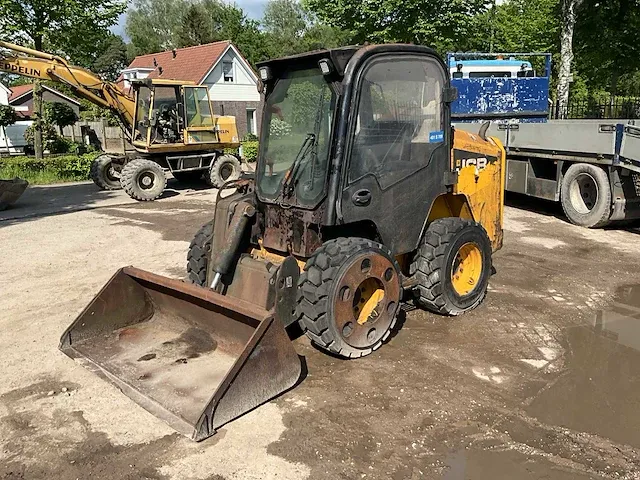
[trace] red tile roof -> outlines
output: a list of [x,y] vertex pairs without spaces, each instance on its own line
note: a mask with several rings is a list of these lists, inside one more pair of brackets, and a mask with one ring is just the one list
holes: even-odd
[[23,85],[9,87],[11,91],[11,95],[9,96],[8,101],[11,102],[17,98],[31,91],[33,87],[33,84],[25,84]]
[[[144,68],[155,69],[150,73],[149,78],[159,78],[173,80],[191,81],[198,84],[202,82],[205,76],[215,64],[229,45],[230,41],[222,41],[208,44],[177,49],[170,51],[137,56],[126,69]],[[154,58],[157,65],[154,64]]]
[[[22,85],[10,87],[11,93],[8,99],[10,106],[21,97],[26,94],[31,92],[33,89],[33,84],[26,84]],[[51,93],[62,98],[72,101],[77,104],[80,105],[79,101],[65,95],[50,87],[43,85],[43,89],[45,89]],[[29,119],[33,114],[32,105],[30,105],[27,110],[16,112],[19,117]],[[19,106],[22,102],[18,102],[15,106]]]

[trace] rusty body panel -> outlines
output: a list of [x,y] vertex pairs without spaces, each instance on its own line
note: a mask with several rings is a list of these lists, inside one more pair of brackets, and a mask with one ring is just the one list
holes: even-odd
[[290,304],[295,295],[291,280],[282,279],[278,296],[281,304],[288,306],[269,311],[247,302],[223,296],[211,290],[130,267],[125,267],[117,272],[62,336],[59,348],[68,356],[81,359],[91,369],[115,385],[141,406],[164,420],[178,431],[198,441],[210,436],[221,426],[292,387],[299,379],[301,371],[300,361],[286,333],[281,315],[291,316]]
[[324,209],[321,207],[315,210],[290,209],[275,205],[268,204],[264,206],[264,231],[263,244],[265,248],[283,252],[288,252],[299,257],[308,258],[322,243],[318,228],[324,215]]

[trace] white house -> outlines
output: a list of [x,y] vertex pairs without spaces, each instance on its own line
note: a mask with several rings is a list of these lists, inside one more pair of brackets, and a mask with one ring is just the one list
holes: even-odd
[[10,95],[11,95],[11,90],[7,87],[1,83],[0,84],[0,105],[7,105],[9,104],[8,100]]
[[157,78],[188,81],[208,86],[215,113],[235,116],[239,134],[242,137],[249,133],[257,134],[259,130],[260,114],[260,94],[257,89],[258,78],[251,66],[234,45],[227,41],[223,41],[136,57],[127,68],[122,71],[119,81],[127,88],[131,79]]
[[[0,104],[9,105],[17,112],[19,120],[13,125],[6,127],[5,132],[0,128],[0,152],[22,153],[27,143],[23,136],[26,130],[33,122],[32,118],[33,112],[33,84],[25,84],[8,88],[0,83]],[[44,102],[53,102],[68,104],[78,116],[80,109],[80,102],[46,85],[42,85],[42,97]]]
[[[26,144],[23,136],[26,129],[32,122],[21,120],[14,124],[5,128],[0,128],[0,152],[5,153],[17,153],[21,152]],[[12,94],[12,90],[0,83],[0,105],[9,105],[9,100]]]

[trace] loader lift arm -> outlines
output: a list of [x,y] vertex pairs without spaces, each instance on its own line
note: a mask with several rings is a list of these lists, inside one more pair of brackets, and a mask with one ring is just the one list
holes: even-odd
[[111,110],[118,118],[122,124],[124,133],[130,138],[135,108],[135,100],[114,83],[102,79],[97,75],[83,68],[71,65],[62,57],[6,42],[0,40],[0,47],[4,49],[22,54],[7,56],[0,52],[0,71],[43,80],[48,80],[62,83],[72,88],[77,95],[97,105]]

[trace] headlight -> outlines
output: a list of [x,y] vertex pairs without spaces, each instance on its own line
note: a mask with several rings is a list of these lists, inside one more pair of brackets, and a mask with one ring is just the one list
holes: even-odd
[[318,63],[320,69],[323,75],[328,75],[333,71],[333,67],[329,59],[320,59]]
[[271,72],[270,68],[265,66],[266,67],[260,67],[259,69],[259,73],[260,79],[264,82],[265,82],[271,79]]

